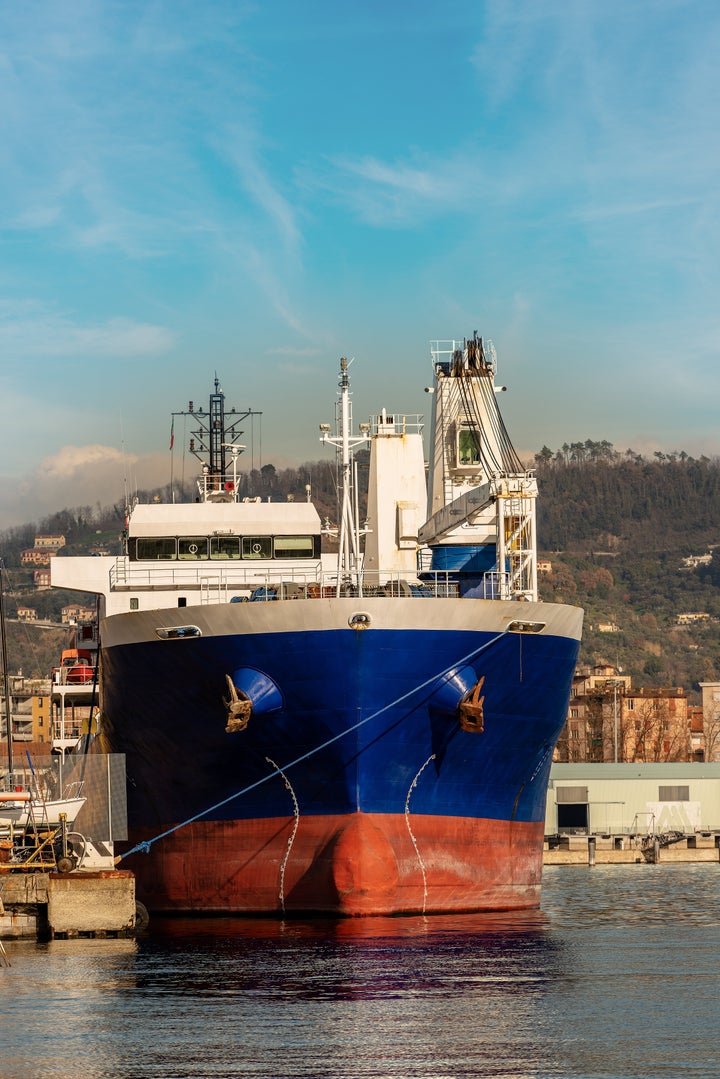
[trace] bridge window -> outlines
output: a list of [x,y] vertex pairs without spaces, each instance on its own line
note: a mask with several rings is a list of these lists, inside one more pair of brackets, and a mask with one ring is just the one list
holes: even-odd
[[261,537],[243,537],[242,542],[242,559],[270,559],[272,556],[272,542],[271,537],[267,536]]
[[178,540],[178,558],[181,560],[195,560],[208,558],[208,539],[204,536],[198,537],[180,537]]
[[136,541],[136,545],[137,559],[150,560],[170,560],[176,558],[176,540],[172,538],[138,537]]
[[276,536],[274,540],[274,555],[276,559],[301,558],[313,558],[313,536]]
[[240,538],[236,536],[219,536],[210,538],[210,559],[238,559],[241,557]]

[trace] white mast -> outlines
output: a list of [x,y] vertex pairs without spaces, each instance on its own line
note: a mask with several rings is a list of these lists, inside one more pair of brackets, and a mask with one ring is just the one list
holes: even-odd
[[339,393],[336,408],[336,435],[329,435],[329,425],[321,424],[322,442],[334,445],[339,456],[341,493],[339,529],[333,530],[338,536],[337,593],[339,596],[343,582],[355,584],[361,594],[360,534],[353,491],[353,477],[352,454],[356,447],[369,441],[366,432],[356,437],[352,433],[352,416],[347,358],[340,357]]

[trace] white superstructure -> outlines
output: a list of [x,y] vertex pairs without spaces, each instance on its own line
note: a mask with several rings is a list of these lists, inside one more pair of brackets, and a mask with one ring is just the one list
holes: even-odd
[[475,546],[478,550],[477,564],[492,586],[486,594],[497,598],[537,600],[536,539],[535,509],[538,485],[533,472],[525,469],[517,456],[505,428],[497,402],[497,394],[505,389],[495,383],[496,363],[494,346],[476,335],[466,341],[435,342],[431,350],[435,380],[433,388],[433,439],[430,451],[429,500],[430,517],[420,530],[420,542],[430,547]]

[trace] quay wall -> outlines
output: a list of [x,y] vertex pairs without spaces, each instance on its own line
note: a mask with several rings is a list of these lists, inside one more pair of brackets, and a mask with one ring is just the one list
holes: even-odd
[[650,837],[559,836],[545,841],[543,853],[543,865],[630,864],[648,862],[667,864],[692,863],[714,863],[720,865],[720,832],[706,835],[688,835],[668,842]]
[[52,872],[0,872],[0,939],[23,937],[50,939],[57,937],[128,935],[134,932],[136,915],[135,880],[133,872],[121,870],[79,871],[68,874]]

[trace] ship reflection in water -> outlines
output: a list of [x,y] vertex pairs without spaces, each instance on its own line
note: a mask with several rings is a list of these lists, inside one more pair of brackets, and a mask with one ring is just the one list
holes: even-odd
[[547,935],[547,918],[539,911],[479,915],[296,921],[212,919],[168,919],[154,929],[160,947],[213,955],[211,984],[215,986],[220,969],[226,990],[239,993],[257,992],[280,1005],[284,999],[325,1000],[381,1000],[441,996],[456,1000],[473,986],[500,993],[519,993],[551,974],[554,945]]
[[136,941],[90,940],[5,944],[12,965],[0,970],[4,1022],[0,1030],[1,1073],[9,1079],[53,1079],[75,1075],[88,1079],[159,1079],[305,1077],[337,1079],[501,1076],[623,1079],[661,1076],[706,1077],[716,1075],[716,956],[720,941],[717,866],[697,864],[553,868],[545,873],[543,911],[351,920],[153,919],[150,933]]

